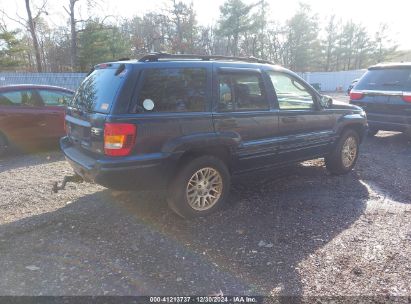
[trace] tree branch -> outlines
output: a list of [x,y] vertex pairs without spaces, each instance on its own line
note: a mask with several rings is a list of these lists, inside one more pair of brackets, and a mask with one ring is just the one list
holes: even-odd
[[40,8],[38,8],[38,11],[36,15],[33,19],[36,20],[42,15],[40,14],[46,13],[44,14],[48,15],[48,13],[45,9],[45,8],[47,4],[47,0],[45,0]]
[[25,19],[17,15],[20,18],[18,19],[14,18],[9,16],[3,9],[0,9],[0,12],[7,18],[15,22],[16,22],[22,26],[26,29],[28,28],[27,22],[23,22],[22,20],[26,21]]

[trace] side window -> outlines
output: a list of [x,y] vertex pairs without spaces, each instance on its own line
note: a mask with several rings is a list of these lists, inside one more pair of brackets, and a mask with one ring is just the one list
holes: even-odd
[[23,90],[25,91],[20,91],[8,92],[0,94],[0,104],[5,105],[13,105],[34,106],[40,106],[43,104],[41,99],[37,92],[29,90]]
[[207,87],[206,76],[206,70],[201,68],[172,68],[170,69],[149,69],[145,70],[143,84],[138,98],[136,111],[169,112],[198,112],[205,111],[206,105],[206,91]]
[[307,90],[302,83],[295,79],[283,73],[275,72],[268,72],[275,90],[277,97],[280,109],[285,110],[299,110],[314,109],[314,99],[312,95]]
[[240,74],[228,73],[219,75],[219,102],[218,107],[219,111],[239,111],[262,110],[269,110],[269,104],[264,92],[260,76],[256,74],[238,73]]
[[1,93],[0,96],[0,105],[21,105],[22,101],[22,96],[20,91],[15,91],[13,92],[9,92]]
[[45,105],[56,106],[65,106],[69,102],[72,97],[70,94],[61,92],[54,91],[40,90],[38,91]]

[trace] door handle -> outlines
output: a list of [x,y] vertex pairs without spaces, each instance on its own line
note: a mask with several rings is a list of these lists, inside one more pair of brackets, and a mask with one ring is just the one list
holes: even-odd
[[282,122],[287,123],[293,123],[297,122],[298,118],[295,116],[291,116],[293,117],[283,117],[282,120],[281,118]]

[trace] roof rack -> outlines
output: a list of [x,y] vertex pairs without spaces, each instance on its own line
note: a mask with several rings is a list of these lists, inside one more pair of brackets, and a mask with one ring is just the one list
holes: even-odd
[[238,57],[230,56],[210,55],[206,55],[184,54],[173,54],[165,53],[159,52],[161,53],[151,53],[144,56],[137,61],[142,62],[156,62],[162,59],[165,60],[169,59],[171,60],[180,59],[184,60],[185,59],[189,60],[189,59],[206,61],[217,60],[240,61],[248,62],[253,63],[260,63],[273,64],[272,62],[254,57]]

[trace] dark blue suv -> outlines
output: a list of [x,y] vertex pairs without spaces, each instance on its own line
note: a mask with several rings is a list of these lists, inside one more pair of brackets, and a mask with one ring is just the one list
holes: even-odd
[[357,105],[363,108],[367,114],[369,126],[369,135],[375,135],[379,130],[398,131],[403,132],[411,138],[411,63],[393,63],[389,64],[382,64],[370,67],[368,70],[351,91],[350,96],[350,103]]
[[84,80],[68,108],[66,118],[67,136],[61,139],[61,148],[76,173],[86,180],[98,183],[109,188],[127,190],[167,188],[169,206],[184,218],[207,214],[223,206],[229,193],[231,176],[325,156],[326,166],[332,174],[343,174],[349,172],[354,166],[358,157],[359,145],[367,127],[365,112],[357,106],[332,101],[329,97],[321,95],[307,83],[291,71],[254,58],[158,54],[150,54],[137,61],[124,61],[101,64]]

